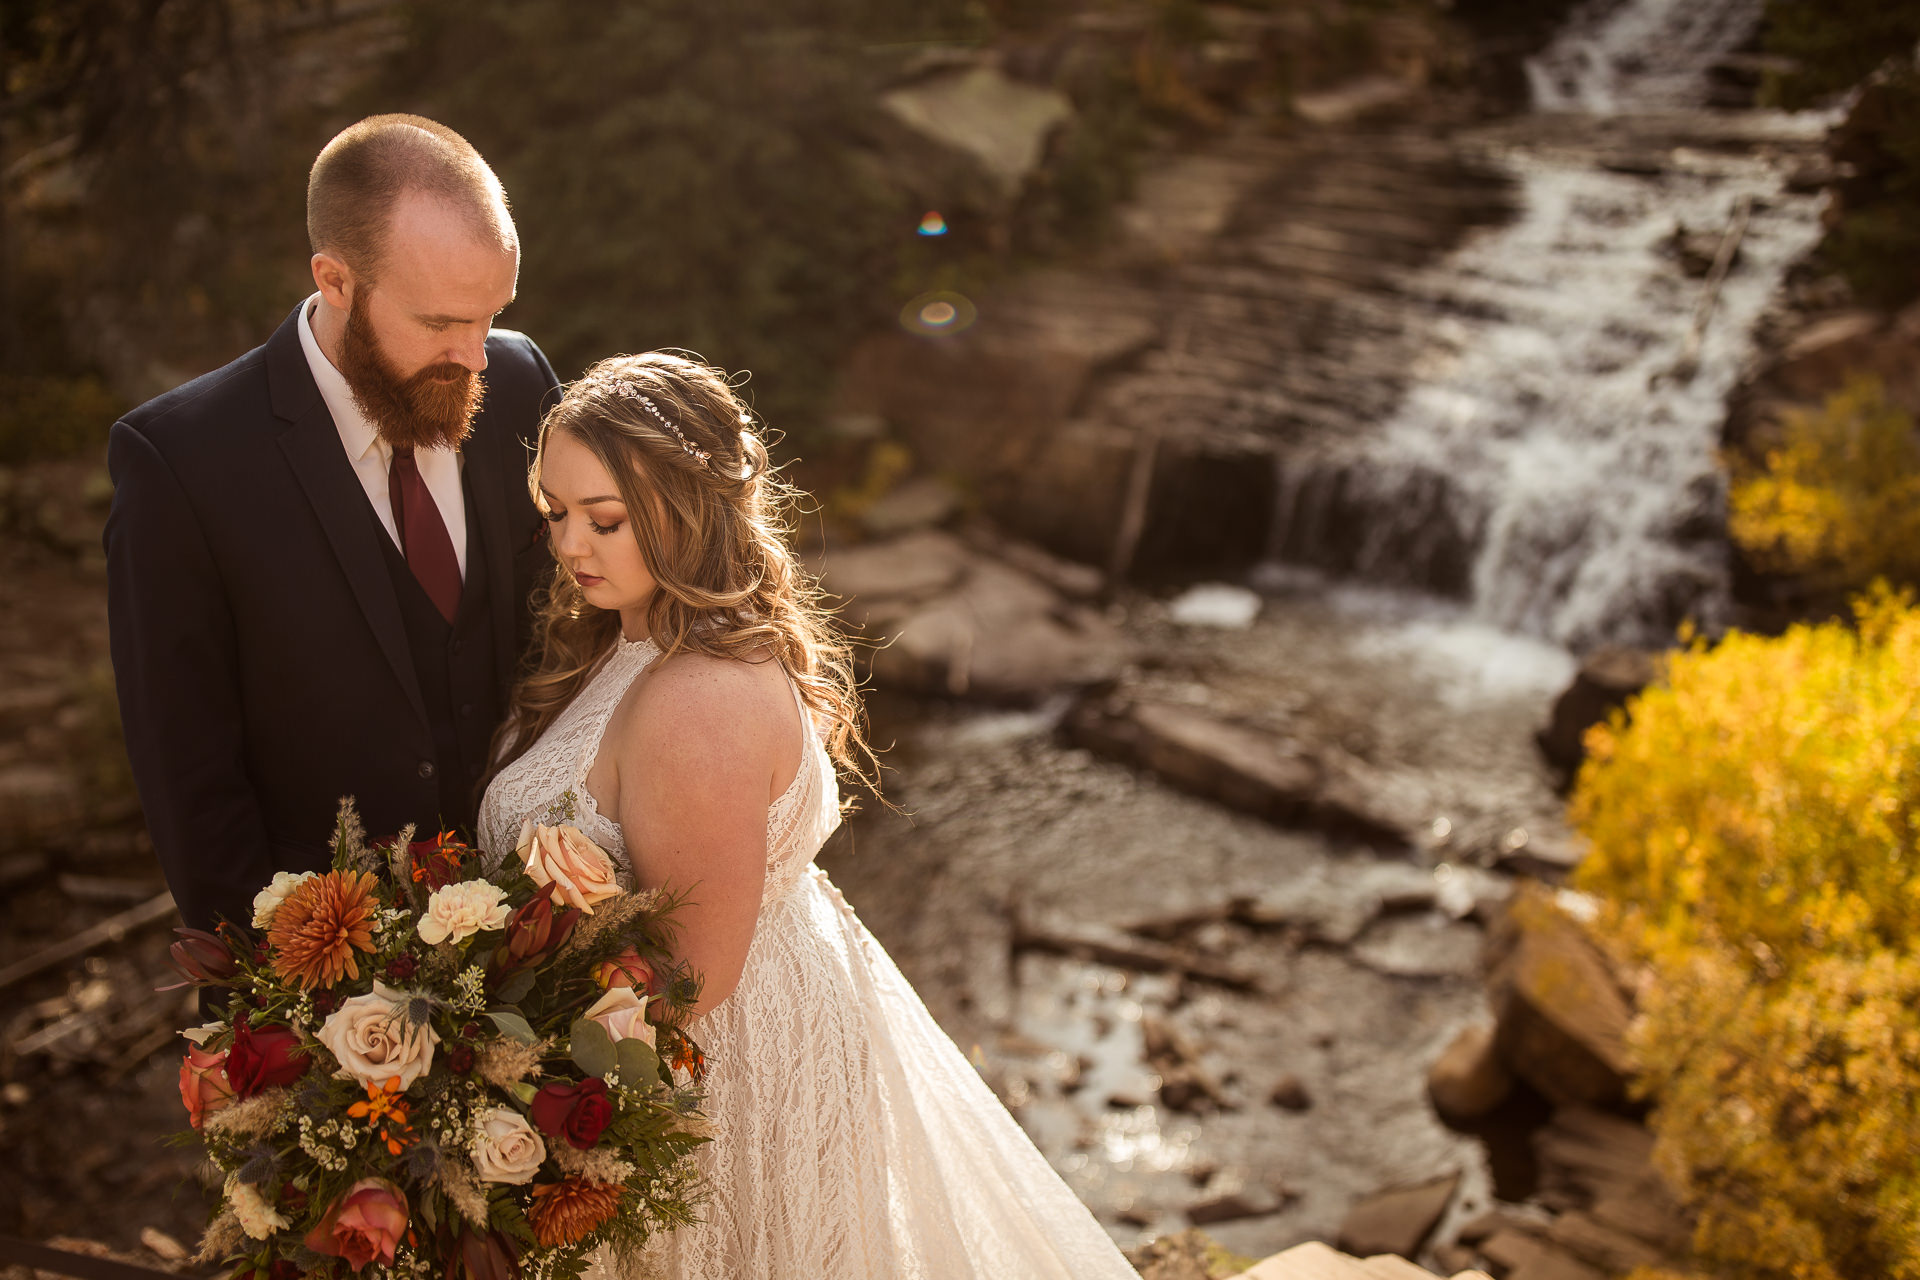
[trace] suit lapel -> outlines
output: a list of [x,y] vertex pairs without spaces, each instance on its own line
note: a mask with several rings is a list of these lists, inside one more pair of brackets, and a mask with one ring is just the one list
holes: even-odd
[[515,559],[508,519],[505,469],[500,455],[505,443],[494,438],[497,433],[483,411],[463,451],[466,461],[464,478],[485,552],[496,670],[495,678],[504,696],[511,683],[516,657],[516,606],[513,575]]
[[377,520],[370,517],[366,494],[346,456],[335,425],[309,369],[298,337],[298,309],[268,342],[266,354],[270,391],[276,415],[290,423],[277,440],[308,498],[355,597],[408,700],[424,724],[428,717],[395,592],[377,538],[384,535]]

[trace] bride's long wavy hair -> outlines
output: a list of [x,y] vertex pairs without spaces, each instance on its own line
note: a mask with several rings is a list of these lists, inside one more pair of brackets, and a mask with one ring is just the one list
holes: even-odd
[[[780,661],[823,728],[828,751],[842,771],[876,791],[878,763],[867,741],[849,646],[833,627],[814,580],[797,565],[790,543],[799,491],[780,475],[726,375],[710,365],[672,353],[654,352],[602,360],[571,386],[543,421],[528,483],[536,507],[546,513],[540,475],[547,447],[557,432],[566,432],[593,452],[615,481],[644,560],[658,586],[648,608],[648,632],[666,658],[688,650],[724,658]],[[491,752],[495,773],[526,752],[580,692],[616,642],[621,615],[589,604],[568,568],[560,563],[546,592],[536,597],[533,643]]]

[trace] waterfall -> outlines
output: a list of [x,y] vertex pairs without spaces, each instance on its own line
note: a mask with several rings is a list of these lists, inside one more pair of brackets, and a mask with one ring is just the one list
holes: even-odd
[[[1819,197],[1788,193],[1783,152],[1804,151],[1827,125],[1824,116],[1699,110],[1712,62],[1747,38],[1758,16],[1759,0],[1627,0],[1584,9],[1530,68],[1540,111],[1487,134],[1487,153],[1516,178],[1518,216],[1475,237],[1404,284],[1428,317],[1421,355],[1399,408],[1332,458],[1282,459],[1269,558],[1387,584],[1417,586],[1463,599],[1481,622],[1581,649],[1609,641],[1664,644],[1684,617],[1713,628],[1725,619],[1728,584],[1722,474],[1716,453],[1727,400],[1753,350],[1752,331],[1790,268],[1820,237]],[[1707,282],[1683,272],[1674,244],[1677,227],[1717,238],[1738,221],[1745,232],[1704,331],[1690,337]]]

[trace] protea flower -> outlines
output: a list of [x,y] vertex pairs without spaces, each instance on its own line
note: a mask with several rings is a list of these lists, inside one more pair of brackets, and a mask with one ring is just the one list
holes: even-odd
[[375,878],[367,872],[335,871],[303,881],[276,909],[269,936],[274,970],[283,978],[304,988],[330,987],[345,977],[359,978],[355,951],[373,953],[372,926],[378,903],[374,895]]

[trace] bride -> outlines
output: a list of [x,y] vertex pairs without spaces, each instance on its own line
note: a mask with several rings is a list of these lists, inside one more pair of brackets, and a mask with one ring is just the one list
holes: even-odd
[[533,669],[517,684],[480,816],[484,848],[512,848],[522,820],[575,823],[613,856],[630,884],[689,890],[680,918],[681,956],[704,980],[691,1031],[709,1054],[708,1105],[718,1136],[697,1155],[710,1192],[701,1223],[655,1241],[646,1272],[703,1278],[1044,1277],[1131,1280],[1136,1274],[931,1017],[897,968],[812,858],[841,819],[835,766],[859,777],[868,759],[844,645],[834,637],[786,543],[792,491],[776,475],[742,405],[717,369],[658,353],[606,360],[587,372],[543,422],[530,478],[560,569],[536,620]]

